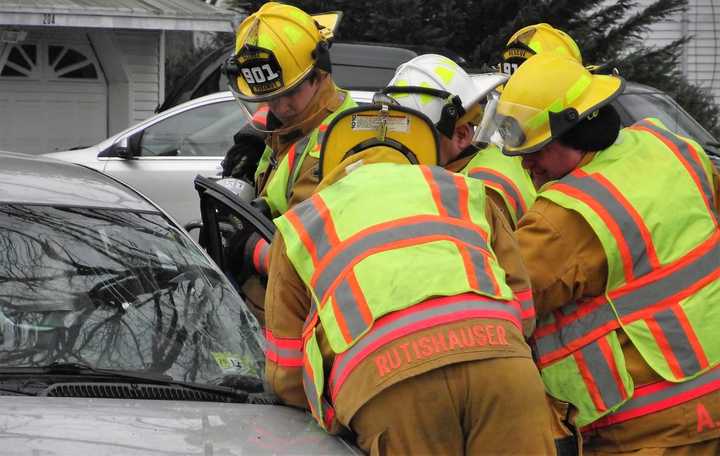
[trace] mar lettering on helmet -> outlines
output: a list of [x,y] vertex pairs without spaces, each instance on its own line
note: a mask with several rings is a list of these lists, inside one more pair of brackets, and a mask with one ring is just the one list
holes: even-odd
[[546,23],[540,23],[524,27],[513,34],[507,42],[502,52],[499,68],[500,72],[511,75],[529,58],[537,54],[550,51],[558,53],[582,62],[581,52],[575,41],[566,33]]

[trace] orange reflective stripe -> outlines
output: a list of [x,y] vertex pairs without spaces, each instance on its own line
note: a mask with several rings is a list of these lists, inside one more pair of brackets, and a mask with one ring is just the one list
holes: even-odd
[[[659,262],[650,231],[646,225],[643,219],[634,207],[630,203],[624,195],[604,176],[599,174],[590,175],[579,169],[577,175],[586,178],[594,179],[599,182],[618,203],[626,210],[626,214],[618,213],[614,215],[620,226],[624,227],[630,225],[640,233],[642,244],[645,248],[644,254],[647,255],[649,264],[652,269],[656,269],[661,266]],[[621,219],[628,216],[633,220],[631,224]],[[633,252],[634,261],[640,255],[635,249]],[[606,201],[600,200],[601,204],[606,204]]]
[[303,344],[301,338],[285,338],[275,337],[270,330],[266,330],[266,358],[283,367],[301,367],[303,364]]
[[[324,301],[342,279],[346,271],[365,258],[376,253],[408,246],[421,244],[438,240],[448,240],[457,244],[465,244],[471,247],[471,252],[482,252],[482,266],[476,266],[475,271],[486,276],[480,283],[484,284],[492,284],[484,264],[484,257],[490,254],[486,243],[487,235],[476,225],[456,219],[449,219],[436,216],[422,215],[376,225],[357,233],[343,241],[341,248],[332,249],[318,264],[311,280],[311,284],[320,300]],[[494,292],[495,287],[487,285],[487,293]]]
[[468,195],[467,183],[464,178],[438,167],[420,166],[422,172],[431,191],[432,195],[440,216],[469,220],[469,215],[467,207]]
[[267,119],[269,112],[269,105],[261,105],[252,116],[252,122],[261,128],[265,129],[267,125]]
[[720,365],[691,380],[679,383],[666,381],[661,381],[636,387],[630,400],[625,403],[616,411],[583,428],[582,432],[598,429],[617,424],[652,413],[667,409],[686,402],[693,400],[720,389]]
[[676,379],[683,379],[707,367],[708,360],[698,341],[697,336],[690,325],[681,307],[677,304],[670,309],[658,312],[645,320],[648,327],[656,341]]
[[617,364],[614,359],[611,349],[605,337],[594,342],[573,353],[574,358],[590,396],[597,410],[603,412],[614,405],[621,402],[627,398],[627,393],[624,388]]
[[270,244],[264,239],[259,239],[255,245],[253,249],[252,261],[256,271],[261,274],[266,275],[268,271],[269,267],[269,256]]
[[363,336],[357,343],[341,354],[336,355],[328,381],[331,398],[335,400],[340,389],[348,377],[357,366],[377,349],[386,346],[394,340],[421,330],[444,324],[476,318],[487,318],[504,320],[509,322],[521,331],[519,303],[496,300],[472,293],[466,293],[455,296],[434,298],[402,310],[390,313],[377,320],[370,331]]
[[285,195],[286,200],[290,200],[295,183],[297,180],[300,169],[305,158],[305,150],[310,140],[310,135],[306,135],[306,136],[295,142],[290,149],[288,153],[288,165],[289,171]]
[[647,228],[637,212],[611,183],[597,174],[588,174],[578,169],[550,188],[566,194],[587,204],[604,222],[616,241],[621,258],[626,283],[647,273],[658,267],[658,262],[656,252]]
[[[348,323],[345,316],[347,314],[342,310],[346,311],[350,309],[341,309],[341,304],[347,304],[344,301],[338,300],[336,296],[330,297],[330,299],[335,319],[345,342],[350,343],[353,339]],[[321,308],[324,307],[326,301],[321,301]]]
[[521,218],[528,209],[525,201],[520,190],[514,182],[506,176],[493,169],[485,167],[478,167],[471,169],[468,173],[469,176],[483,181],[485,185],[494,189],[504,195],[506,200],[512,205],[512,210],[515,214],[517,219]]
[[536,317],[536,310],[535,310],[533,297],[531,289],[515,292],[515,299],[520,303],[521,307],[521,318],[524,320],[534,320]]
[[712,187],[698,152],[693,145],[674,134],[659,127],[646,120],[643,120],[630,127],[635,130],[649,133],[664,143],[675,155],[680,161],[691,176],[704,200],[706,206],[713,219],[716,226],[718,226],[718,214],[715,214],[713,199]]
[[[619,314],[615,315],[605,296],[600,296],[589,301],[573,304],[553,313],[553,322],[538,327],[534,334],[538,358],[538,362],[542,367],[569,354],[619,326],[618,318],[626,325],[640,319],[653,317],[662,318],[672,325],[672,316],[668,314],[657,314],[670,308],[715,280],[720,279],[720,232],[716,232],[713,236],[684,257],[608,294]],[[707,361],[701,350],[695,349],[692,357],[687,354],[680,357],[683,362],[689,363],[697,359],[697,365],[703,366]],[[689,324],[683,323],[685,316],[678,316],[680,326],[689,328]],[[694,334],[685,332],[690,344],[694,344]]]
[[[286,212],[284,215],[294,228],[303,245],[310,255],[313,264],[317,264],[319,262],[317,248],[313,239],[307,231],[296,211],[292,210]],[[299,208],[303,206],[298,206]]]
[[[333,246],[338,244],[339,240],[333,223],[331,219],[326,205],[319,195],[316,194],[307,200],[307,204],[302,204],[285,213],[286,218],[293,226],[303,244],[310,255],[314,265],[317,265],[331,250]],[[322,231],[322,236],[318,231]]]

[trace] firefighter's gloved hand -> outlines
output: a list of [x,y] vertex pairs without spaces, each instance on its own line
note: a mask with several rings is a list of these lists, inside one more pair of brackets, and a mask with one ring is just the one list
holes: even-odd
[[225,157],[221,163],[222,169],[222,177],[233,177],[251,182],[253,181],[256,168],[262,154],[265,148],[265,135],[250,126],[246,126],[234,135],[234,144],[227,152]]
[[269,263],[269,243],[261,236],[255,232],[244,232],[229,241],[233,246],[232,260],[234,264],[233,271],[237,282],[241,285],[251,276],[255,275],[266,276]]
[[264,385],[262,379],[255,376],[236,374],[228,374],[223,377],[219,385],[239,390],[245,391],[249,393],[264,393]]
[[248,403],[252,404],[271,405],[279,405],[283,403],[278,396],[271,392],[262,392],[260,393],[250,393],[248,396]]

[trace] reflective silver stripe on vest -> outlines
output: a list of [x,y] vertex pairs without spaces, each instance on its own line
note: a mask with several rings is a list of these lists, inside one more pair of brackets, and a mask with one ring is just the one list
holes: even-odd
[[293,213],[297,215],[308,234],[311,238],[316,250],[317,256],[317,260],[320,261],[330,252],[332,246],[328,242],[328,238],[325,232],[325,222],[322,218],[315,204],[315,200],[319,196],[314,196],[305,202],[296,206],[292,209]]
[[[620,318],[649,307],[670,297],[688,288],[716,271],[720,268],[720,244],[716,242],[710,250],[693,261],[687,263],[669,275],[657,279],[635,290],[612,298]],[[587,335],[616,318],[609,304],[605,302],[589,313],[563,326],[557,331],[535,339],[539,356],[544,356],[580,340]],[[615,295],[618,289],[610,294]],[[627,324],[631,321],[623,321]]]
[[[333,281],[342,274],[345,269],[351,265],[354,260],[372,250],[387,246],[391,248],[394,243],[430,236],[441,236],[453,239],[472,247],[487,250],[487,244],[481,235],[474,227],[454,225],[441,220],[433,221],[422,220],[424,221],[415,221],[398,226],[392,226],[385,229],[368,234],[343,247],[323,269],[316,270],[316,276],[314,287],[317,297],[322,301],[328,292]],[[315,229],[309,232],[311,237],[318,242],[323,233]],[[477,269],[484,269],[484,261],[474,265]],[[494,288],[480,290],[493,294]]]
[[685,264],[679,269],[667,276],[653,281],[638,289],[613,298],[613,302],[621,315],[626,315],[646,308],[686,289],[717,270],[720,266],[720,244],[715,242],[712,248],[707,252],[693,261]]
[[334,389],[333,385],[338,378],[343,378],[348,365],[355,357],[364,352],[378,340],[401,328],[412,326],[424,321],[434,320],[444,316],[467,311],[482,310],[509,313],[519,324],[520,314],[517,308],[509,304],[497,301],[472,299],[464,301],[455,302],[446,305],[434,307],[421,311],[410,313],[378,329],[374,329],[363,337],[354,345],[345,352],[339,361],[337,359],[329,380],[330,391]]
[[711,186],[704,168],[693,156],[690,150],[691,145],[670,132],[659,127],[646,120],[642,120],[637,123],[646,128],[651,130],[669,141],[677,147],[680,153],[690,165],[700,182],[702,191],[712,207],[714,200]]
[[[720,388],[720,384],[707,388],[714,383],[720,382],[720,368],[715,368],[691,380],[679,383],[663,382],[664,386],[660,388],[654,388],[653,392],[647,394],[637,393],[642,391],[643,387],[638,388],[632,398],[625,403],[614,412],[605,416],[597,423],[593,423],[592,428],[599,428],[625,421],[658,411],[695,399]],[[656,384],[650,384],[645,387],[656,387]]]
[[524,213],[523,208],[523,200],[521,195],[516,191],[515,187],[508,182],[507,178],[503,178],[487,171],[481,170],[471,170],[469,176],[473,178],[494,183],[501,186],[503,190],[514,204],[513,210],[517,219],[521,218]]
[[288,203],[298,176],[297,175],[305,158],[306,152],[305,150],[310,140],[310,135],[306,135],[295,143],[293,147],[295,147],[295,156],[293,166],[289,171],[289,173],[286,188],[286,199]]
[[605,406],[605,409],[599,409],[599,411],[604,411],[623,400],[624,393],[619,390],[619,386],[610,365],[604,355],[597,342],[588,345],[581,350],[587,369],[591,374],[593,383],[596,385]]
[[482,252],[472,248],[464,247],[460,247],[466,249],[470,256],[473,269],[472,273],[474,273],[478,286],[479,290],[484,291],[488,291],[493,290],[493,293],[497,292],[497,286],[491,277],[485,265],[486,261],[486,257]]
[[652,316],[657,322],[669,344],[670,348],[678,362],[683,372],[684,376],[690,376],[701,370],[704,367],[698,358],[686,333],[679,320],[671,308],[656,313]]
[[315,300],[316,299],[312,299],[310,310],[306,319],[303,325],[303,333],[304,335],[307,329],[307,328],[314,319],[316,314],[317,314],[317,306]]
[[354,295],[346,276],[339,284],[336,288],[333,297],[342,317],[344,317],[346,325],[350,333],[352,340],[354,340],[364,332],[368,327],[359,311],[360,303],[358,303]]
[[303,367],[303,387],[308,401],[312,406],[318,416],[323,416],[322,404],[320,403],[315,386],[309,374],[308,375],[307,367]]
[[454,174],[450,173],[442,168],[431,166],[427,168],[429,169],[434,180],[438,186],[442,204],[449,217],[461,219],[462,215],[460,208],[460,200],[458,188],[453,178]]
[[569,174],[559,182],[563,183],[578,189],[587,194],[609,212],[614,221],[617,223],[624,237],[631,252],[633,265],[632,268],[633,277],[637,278],[648,273],[653,269],[649,262],[645,245],[645,241],[641,233],[640,228],[627,210],[616,198],[610,191],[591,176],[585,176],[579,177],[573,174]]

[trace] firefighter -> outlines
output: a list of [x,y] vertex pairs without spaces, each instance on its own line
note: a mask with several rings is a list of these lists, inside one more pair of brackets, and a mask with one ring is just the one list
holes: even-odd
[[426,54],[414,58],[399,67],[390,83],[382,92],[401,105],[421,111],[430,118],[440,133],[440,164],[449,171],[462,173],[481,180],[485,183],[488,197],[493,200],[503,213],[510,226],[514,228],[519,218],[535,200],[535,190],[528,174],[522,167],[519,159],[503,156],[496,146],[478,147],[473,143],[476,127],[483,116],[483,109],[488,98],[492,98],[496,87],[505,82],[506,76],[495,74],[484,74],[471,76],[452,60],[440,55]]
[[[277,217],[293,205],[307,198],[318,184],[317,167],[320,145],[327,126],[338,113],[356,105],[347,91],[338,89],[332,78],[329,51],[334,29],[341,15],[333,13],[312,16],[293,6],[269,1],[237,27],[235,53],[223,66],[231,90],[245,110],[245,103],[262,103],[252,118],[251,126],[265,134],[265,147],[254,175],[256,191],[259,196],[252,204],[269,217]],[[249,287],[253,290],[252,309],[262,326],[264,318],[262,286],[258,287],[257,277],[265,276],[270,259],[268,243],[255,233],[245,232],[234,240],[238,247],[240,267],[235,279],[244,289]],[[253,135],[241,130],[240,137],[245,144],[234,146],[226,159],[227,174],[232,173],[240,162],[235,151],[252,152]],[[249,286],[244,285],[248,278],[252,279]]]
[[[257,192],[266,204],[272,217],[282,214],[292,205],[307,198],[313,191],[318,182],[315,170],[322,137],[327,126],[338,113],[356,105],[347,91],[339,90],[332,79],[329,52],[334,27],[324,22],[325,18],[339,16],[328,14],[312,16],[293,6],[269,1],[237,27],[235,53],[223,67],[233,94],[242,104],[263,102],[262,111],[267,110],[264,132],[269,133],[264,151],[255,174]],[[259,129],[262,122],[252,122]]]
[[624,81],[618,76],[593,75],[576,60],[556,53],[539,53],[524,62],[504,86],[494,118],[505,155],[519,156],[540,187],[537,201],[519,223],[517,237],[529,273],[539,322],[534,334],[536,358],[549,394],[572,405],[573,422],[582,429],[585,455],[651,451],[655,454],[720,454],[720,343],[715,333],[720,320],[720,232],[718,228],[719,177],[704,151],[694,140],[672,133],[658,119],[646,119],[624,129],[610,102],[622,92]]
[[479,453],[554,454],[554,449],[542,382],[524,339],[534,324],[534,314],[520,302],[529,298],[528,283],[512,232],[480,182],[433,166],[438,160],[438,135],[427,116],[399,105],[376,104],[345,111],[330,125],[320,158],[321,183],[316,194],[275,220],[278,230],[273,240],[266,307],[267,362],[265,379],[286,404],[309,409],[323,428],[335,434],[345,427],[356,433],[358,446],[370,454],[444,454]]

